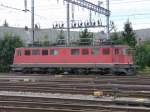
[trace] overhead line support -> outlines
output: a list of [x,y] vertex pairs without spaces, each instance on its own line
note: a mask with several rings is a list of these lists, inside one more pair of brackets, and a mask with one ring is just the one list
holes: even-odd
[[98,5],[96,5],[92,3],[85,0],[63,0],[69,3],[71,3],[77,5],[81,7],[83,7],[95,12],[105,15],[105,16],[109,16],[110,15],[110,11]]
[[31,11],[32,9],[31,13],[32,11],[31,16],[31,20],[32,32],[32,37],[33,41],[32,39],[33,43],[34,46],[35,39],[35,35],[34,22],[34,0],[32,0],[31,3]]

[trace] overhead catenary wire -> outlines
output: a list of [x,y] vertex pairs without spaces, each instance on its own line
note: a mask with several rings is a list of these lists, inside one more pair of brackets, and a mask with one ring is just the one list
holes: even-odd
[[[121,16],[122,17],[122,16],[149,15],[150,13],[139,13],[139,14],[130,14],[130,15],[116,15],[116,16],[111,16],[111,17],[118,17]],[[0,6],[5,7],[5,8],[13,9],[13,10],[24,11],[23,9],[19,9],[19,8],[14,8],[15,7],[7,6],[2,4],[1,2]],[[62,8],[66,8],[66,7],[53,7],[53,8],[42,6],[41,7],[47,8],[47,9],[62,9]],[[144,2],[144,1],[148,1],[148,0],[135,1],[135,2]],[[37,15],[36,13],[35,15],[39,16],[39,17],[42,17],[43,16]],[[30,13],[32,12],[29,10]],[[128,3],[128,2],[125,2],[125,3]],[[121,5],[122,3],[120,3]],[[150,2],[150,0],[149,1]],[[40,6],[39,6],[40,7]],[[40,9],[40,8],[39,8]]]
[[[24,12],[24,9],[15,8],[13,7],[1,4],[0,5],[0,6],[6,8],[15,10],[19,11]],[[45,17],[37,14],[34,15],[37,16],[41,18],[47,19],[49,19]],[[28,12],[32,13],[29,9]]]
[[[133,12],[134,10],[129,12],[132,14],[127,14],[123,13],[125,14],[121,13],[123,14],[119,13],[114,15],[113,13],[111,17],[111,18],[115,20],[119,20],[124,19],[122,20],[127,20],[127,18],[131,18],[132,21],[134,18],[134,21],[141,20],[148,20],[149,15],[150,15],[149,13],[145,13],[146,9],[145,11],[143,10],[143,13],[135,12]],[[37,14],[34,15],[40,18],[45,20],[49,20],[50,22],[49,17],[44,16],[44,14],[43,13],[49,9],[50,10],[61,10],[62,8],[66,8],[65,6],[53,7],[48,6],[50,5],[44,4],[46,5],[42,4],[39,4],[39,7],[38,5],[37,10],[41,10],[44,12]],[[140,10],[141,8],[141,6],[144,10],[144,5],[141,4],[143,4],[148,2],[149,4],[150,0],[127,0],[129,1],[125,0],[112,0],[114,1],[110,1],[110,5],[128,5],[130,2],[130,4],[141,3],[140,9],[139,7]],[[4,8],[8,8],[13,10],[22,11],[22,9],[11,7],[10,8],[9,6]],[[105,0],[102,1],[104,1],[103,5],[105,4]],[[95,16],[94,19],[97,18],[99,18]],[[60,18],[64,20],[66,18]],[[146,16],[148,18],[143,18]],[[3,8],[3,4],[1,4],[0,6],[2,5]],[[137,9],[135,10],[137,11],[139,10]],[[64,0],[59,0],[62,1]],[[48,0],[50,1],[52,0]],[[116,11],[115,13],[117,13]]]
[[[139,0],[127,1],[120,1],[122,0],[114,1],[114,0],[110,2],[111,5],[115,4],[113,5],[118,4],[122,4],[135,3],[133,4],[142,2],[144,3],[145,2],[150,2],[150,0]],[[103,4],[106,4],[105,0]]]

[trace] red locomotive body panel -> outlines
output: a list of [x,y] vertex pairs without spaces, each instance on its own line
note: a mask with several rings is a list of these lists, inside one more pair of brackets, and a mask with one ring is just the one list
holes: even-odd
[[[99,53],[97,55],[93,55],[92,52],[92,48],[20,48],[16,49],[14,61],[14,64],[23,63],[21,64],[29,63],[33,64],[34,63],[64,63],[62,64],[69,63],[103,63],[114,64],[112,63],[119,64],[133,64],[132,55],[127,54],[126,55],[124,50],[127,49],[123,47],[117,48],[119,51],[118,55],[117,53],[116,55],[115,52],[113,48],[107,48],[103,47],[105,48],[99,48]],[[80,53],[79,55],[71,55],[70,51],[72,50],[70,49],[79,49]],[[50,50],[57,50],[58,52],[58,54],[56,55],[50,55]],[[42,50],[49,50],[48,55],[42,55]],[[32,50],[39,50],[39,54],[35,55],[34,56]],[[81,54],[82,52],[82,50],[88,50],[88,54]],[[30,51],[30,55],[25,55],[25,50],[29,50]],[[106,50],[109,49],[109,53],[108,54],[104,54],[104,50]],[[19,51],[22,52],[21,56],[18,56],[18,53]]]
[[[89,68],[97,66],[97,68],[106,68],[113,65],[133,65],[133,61],[132,56],[130,52],[129,47],[124,45],[104,45],[106,46],[88,47],[49,47],[41,48],[43,47],[37,48],[39,47],[31,48],[17,48],[15,52],[13,66],[13,68],[21,66],[24,66],[21,68],[28,68],[29,66],[35,68],[33,67],[38,67],[36,66],[43,68],[46,64],[46,67],[54,67],[56,68],[57,66],[62,68],[63,67],[73,67],[78,68],[80,64],[83,68],[85,65],[88,69]],[[104,65],[106,66],[101,66]]]

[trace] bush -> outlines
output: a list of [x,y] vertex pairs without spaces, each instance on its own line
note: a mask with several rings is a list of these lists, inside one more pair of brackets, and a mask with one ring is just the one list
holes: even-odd
[[85,30],[81,32],[79,36],[80,40],[79,41],[79,45],[92,45],[94,36],[94,34],[90,32],[89,33],[87,29],[85,29]]
[[144,69],[146,67],[150,67],[150,42],[145,42],[140,45],[136,47],[135,59],[135,63],[141,68],[139,69]]
[[14,36],[10,33],[7,33],[3,36],[5,37],[1,39],[0,42],[0,72],[8,72],[10,70],[10,66],[13,62],[13,58],[15,50],[15,48],[24,46],[24,45],[22,41],[19,36]]

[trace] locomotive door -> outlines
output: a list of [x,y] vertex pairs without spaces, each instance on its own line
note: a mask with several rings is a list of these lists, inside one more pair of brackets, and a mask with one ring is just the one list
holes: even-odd
[[65,63],[63,64],[67,63],[67,58],[66,60],[67,56],[67,52],[66,49],[62,49],[62,54],[61,59],[62,63]]
[[121,56],[120,49],[118,48],[114,48],[113,51],[113,63],[120,63],[120,54]]

